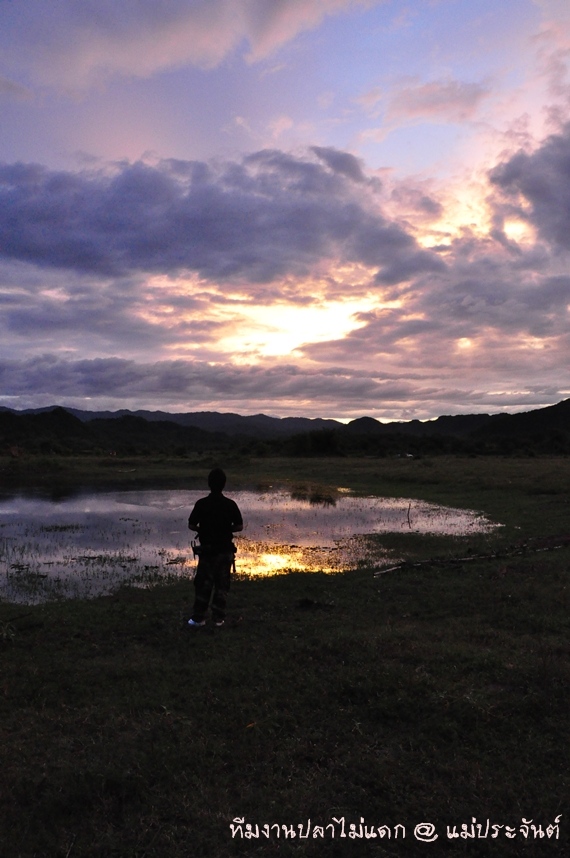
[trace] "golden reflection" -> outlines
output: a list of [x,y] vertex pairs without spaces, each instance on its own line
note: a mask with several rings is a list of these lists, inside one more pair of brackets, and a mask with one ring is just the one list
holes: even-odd
[[365,565],[371,568],[379,568],[388,562],[386,551],[364,534],[337,541],[332,546],[315,546],[282,544],[250,540],[244,537],[237,538],[238,552],[236,556],[236,571],[238,576],[270,576],[292,572],[320,572],[326,574],[335,574]]
[[266,575],[276,574],[285,570],[302,571],[306,568],[300,560],[292,554],[284,551],[283,553],[274,553],[262,552],[247,564],[249,574]]
[[341,571],[338,561],[334,562],[336,553],[335,549],[320,549],[283,545],[270,545],[247,541],[246,544],[240,544],[238,554],[236,558],[236,570],[238,575],[257,576],[270,576],[293,571],[304,572],[314,572],[319,571],[329,574]]

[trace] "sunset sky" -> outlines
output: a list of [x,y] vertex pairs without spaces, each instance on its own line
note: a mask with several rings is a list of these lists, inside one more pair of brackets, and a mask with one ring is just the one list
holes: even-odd
[[368,415],[382,420],[425,419],[444,414],[530,410],[570,397],[570,2],[564,0],[71,0],[0,1],[0,405],[18,409],[55,404],[95,409],[210,410],[347,419]]

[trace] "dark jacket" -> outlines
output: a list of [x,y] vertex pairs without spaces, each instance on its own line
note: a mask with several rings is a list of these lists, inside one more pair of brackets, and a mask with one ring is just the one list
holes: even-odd
[[212,552],[223,552],[233,550],[233,532],[243,527],[242,515],[235,501],[227,497],[220,492],[212,492],[211,494],[198,500],[195,505],[188,520],[189,527],[198,530],[201,547]]

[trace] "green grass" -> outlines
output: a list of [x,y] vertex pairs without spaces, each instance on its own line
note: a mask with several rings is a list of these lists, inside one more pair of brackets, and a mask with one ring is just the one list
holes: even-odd
[[[224,629],[189,630],[192,586],[184,582],[150,590],[125,588],[112,597],[31,607],[0,604],[0,764],[0,854],[16,858],[180,858],[190,856],[272,855],[289,856],[562,855],[568,853],[569,613],[569,548],[513,554],[523,541],[569,533],[567,492],[570,463],[566,460],[460,460],[244,463],[231,474],[234,484],[305,482],[473,506],[506,523],[494,536],[453,539],[412,534],[379,536],[381,543],[409,561],[445,560],[502,550],[501,557],[445,564],[435,563],[374,577],[368,569],[337,576],[296,574],[261,580],[236,580],[231,588],[229,622]],[[330,825],[333,817],[371,826],[404,824],[406,840],[338,838],[310,839],[231,839],[230,823],[238,816],[250,824]],[[523,817],[546,828],[561,813],[560,839],[446,839],[446,828],[476,821],[520,827]],[[440,837],[434,844],[415,840],[414,825],[431,821]]]

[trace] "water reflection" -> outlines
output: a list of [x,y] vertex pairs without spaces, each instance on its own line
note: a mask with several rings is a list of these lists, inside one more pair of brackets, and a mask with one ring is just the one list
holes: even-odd
[[[187,525],[187,516],[202,491],[145,490],[76,495],[55,501],[39,496],[0,497],[0,595],[7,600],[32,602],[52,598],[83,597],[112,591],[123,581],[146,586],[167,576],[191,576],[195,568]],[[296,489],[291,493],[280,491],[241,492],[231,493],[242,510],[246,527],[238,537],[237,572],[241,575],[272,575],[294,570],[335,572],[360,566],[380,567],[389,561],[365,534],[399,531],[458,535],[492,529],[492,524],[476,513],[401,499],[353,497],[341,489],[334,493]]]

